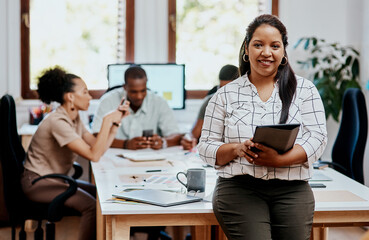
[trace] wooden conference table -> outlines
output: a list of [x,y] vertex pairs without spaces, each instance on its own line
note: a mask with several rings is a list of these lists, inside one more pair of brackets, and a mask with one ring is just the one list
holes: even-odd
[[[165,161],[135,162],[116,156],[132,151],[119,149],[109,149],[99,162],[91,164],[98,194],[97,205],[97,234],[99,239],[130,240],[130,227],[137,226],[195,226],[196,231],[192,233],[194,239],[210,239],[210,225],[218,225],[212,210],[211,196],[216,180],[214,168],[205,168],[207,172],[205,201],[169,207],[162,207],[146,204],[118,201],[112,199],[112,194],[127,187],[138,187],[143,184],[147,187],[185,190],[177,183],[147,185],[148,181],[160,176],[169,181],[173,180],[176,173],[191,167],[202,167],[203,164],[195,153],[187,153],[178,147],[174,147],[158,151],[167,157]],[[327,188],[313,188],[316,200],[313,239],[327,239],[327,227],[369,225],[369,188],[364,186],[329,168],[318,170],[316,183],[324,183]],[[319,181],[326,176],[333,181]],[[158,170],[162,172],[150,172],[150,170]]]

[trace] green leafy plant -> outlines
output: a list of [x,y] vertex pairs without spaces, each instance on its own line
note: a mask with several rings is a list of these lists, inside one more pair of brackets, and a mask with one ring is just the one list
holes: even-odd
[[348,88],[360,88],[359,81],[359,52],[353,48],[348,46],[342,46],[338,43],[328,43],[323,39],[319,39],[315,37],[301,37],[293,48],[297,49],[300,45],[307,53],[307,58],[296,62],[311,73],[311,77],[321,96],[325,109],[326,117],[332,116],[334,120],[338,122],[339,115],[341,108],[344,91]]

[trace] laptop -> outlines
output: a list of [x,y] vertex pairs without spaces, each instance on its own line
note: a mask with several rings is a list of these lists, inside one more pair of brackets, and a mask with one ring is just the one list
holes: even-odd
[[320,171],[318,170],[314,170],[313,173],[312,177],[308,180],[311,182],[312,181],[332,181],[332,178],[329,177],[324,174]]
[[170,192],[161,190],[153,189],[143,189],[141,190],[123,191],[118,193],[112,194],[113,197],[139,202],[146,203],[159,206],[166,207],[183,204],[201,201],[202,198],[194,196],[189,196],[185,194],[181,193]]

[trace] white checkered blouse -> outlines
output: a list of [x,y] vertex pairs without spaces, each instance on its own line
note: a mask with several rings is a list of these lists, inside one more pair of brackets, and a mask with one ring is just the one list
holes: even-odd
[[218,176],[228,178],[238,175],[248,174],[257,178],[268,179],[301,180],[306,180],[310,178],[312,173],[312,163],[318,159],[324,151],[327,141],[326,122],[324,108],[319,94],[316,88],[312,82],[301,77],[297,76],[297,88],[290,107],[288,119],[286,123],[299,123],[301,124],[295,144],[302,146],[309,160],[303,164],[299,164],[277,168],[260,166],[251,164],[243,157],[239,157],[222,166],[215,165],[216,159],[216,152],[221,145],[227,143],[243,142],[252,137],[257,125],[263,125],[278,124],[280,118],[282,103],[279,95],[279,91],[276,83],[271,97],[265,102],[260,99],[256,88],[249,80],[246,73],[245,75],[235,80],[221,88],[212,98],[207,106],[202,131],[200,142],[198,146],[199,153],[202,160],[216,168]]

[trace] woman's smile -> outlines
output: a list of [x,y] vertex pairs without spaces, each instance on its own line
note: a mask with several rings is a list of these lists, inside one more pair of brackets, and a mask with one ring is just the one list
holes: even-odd
[[258,62],[259,62],[261,66],[267,67],[271,66],[274,61],[268,60],[258,60]]

